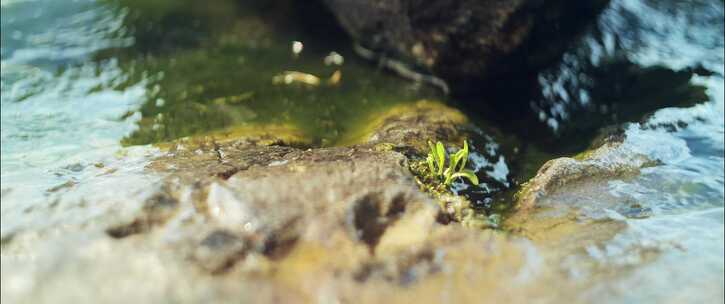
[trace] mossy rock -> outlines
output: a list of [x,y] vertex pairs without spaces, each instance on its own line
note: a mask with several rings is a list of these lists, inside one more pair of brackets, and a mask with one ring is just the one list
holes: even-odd
[[367,143],[389,143],[399,147],[403,146],[412,148],[421,153],[427,150],[427,141],[434,141],[457,142],[461,141],[466,137],[462,130],[470,121],[468,117],[459,110],[446,105],[442,102],[433,100],[420,100],[413,103],[400,104],[371,115],[358,127],[344,135],[336,144],[342,146]]

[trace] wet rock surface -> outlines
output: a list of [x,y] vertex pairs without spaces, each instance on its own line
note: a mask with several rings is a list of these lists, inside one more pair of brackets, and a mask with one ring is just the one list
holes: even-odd
[[545,66],[560,55],[573,37],[607,5],[608,0],[588,1],[479,1],[439,0],[434,1],[400,0],[391,1],[379,0],[356,1],[348,0],[325,0],[325,2],[351,36],[365,47],[378,51],[385,56],[403,60],[444,79],[456,91],[475,91],[481,80],[491,77],[499,79],[504,75],[512,75],[516,71],[527,71]]
[[[334,302],[351,303],[464,301],[470,303],[491,300],[525,303],[538,294],[543,300],[566,299],[580,284],[561,277],[557,267],[546,266],[546,260],[582,250],[583,246],[609,239],[623,224],[606,220],[579,223],[566,216],[537,217],[521,222],[509,221],[513,232],[473,229],[442,218],[439,202],[420,190],[408,168],[411,158],[425,148],[425,139],[448,141],[465,136],[467,119],[458,111],[426,100],[408,108],[394,108],[370,121],[372,127],[354,136],[358,144],[341,147],[313,148],[292,146],[270,134],[239,138],[209,136],[179,141],[147,166],[148,171],[168,175],[132,207],[106,210],[114,213],[97,222],[42,231],[22,231],[3,241],[3,299],[36,302],[86,302],[90,299],[103,299],[114,303],[118,293],[129,292],[142,301],[207,302]],[[588,171],[590,167],[562,171],[543,188],[565,187],[575,180],[570,173]],[[530,241],[564,244],[567,249],[554,255],[537,253]],[[564,287],[560,292],[552,293],[541,280],[559,280]],[[485,291],[470,286],[486,286]],[[597,152],[590,155],[609,155]]]
[[[598,195],[603,192],[607,182],[612,179],[636,176],[643,167],[655,165],[657,161],[651,159],[646,156],[630,150],[624,144],[625,136],[622,130],[614,130],[601,138],[595,140],[594,148],[573,157],[564,157],[551,160],[547,162],[540,168],[535,177],[524,184],[518,194],[518,209],[524,211],[529,210],[543,204],[542,202],[562,194],[565,198],[575,197],[577,193],[586,193],[590,195]],[[597,186],[600,190],[596,191]]]
[[[692,70],[692,48],[700,40],[712,40],[698,56],[709,57],[722,46],[722,0],[667,5],[668,1],[615,1],[593,33],[546,76],[533,71],[551,59],[590,16],[582,12],[607,1],[367,1],[323,0],[311,2],[221,0],[211,6],[192,1],[132,1],[109,2],[120,10],[118,19],[82,10],[67,15],[74,27],[55,27],[53,9],[31,16],[45,1],[7,3],[2,10],[21,4],[20,24],[32,19],[37,30],[11,26],[11,42],[26,38],[32,48],[9,46],[16,55],[41,54],[34,60],[9,65],[9,77],[40,84],[38,94],[24,95],[12,78],[9,93],[18,113],[3,117],[3,174],[0,243],[2,303],[249,303],[532,303],[648,303],[715,302],[722,299],[722,230],[722,170],[723,155],[721,58],[703,61],[705,72]],[[330,34],[339,28],[319,17],[306,25],[319,32],[320,40],[275,28],[296,27],[301,20],[286,18],[281,6],[304,19],[321,10],[323,1],[331,6],[347,29],[383,65],[443,76],[459,92],[474,87],[471,101],[455,96],[456,102],[474,104],[490,116],[475,124],[521,129],[533,138],[504,136],[472,126],[463,113],[433,101],[407,102],[440,95],[422,93],[420,83],[403,84],[356,63],[357,59]],[[426,182],[414,165],[426,152],[426,142],[440,140],[453,153],[466,138],[472,148],[469,166],[479,174],[481,188],[457,179],[452,194],[436,197],[421,191]],[[63,57],[57,65],[45,61],[79,51],[66,52],[76,39],[95,44],[97,31],[95,22],[120,25],[118,34],[136,47],[85,53],[96,60]],[[577,154],[600,126],[642,119],[643,114],[670,105],[683,106],[714,98],[716,102],[685,109],[668,109],[654,113],[637,127],[607,137],[582,154],[543,162],[555,156]],[[339,76],[323,86],[274,83],[282,75]],[[542,167],[518,195],[518,209],[494,208],[502,201],[512,206],[512,190]],[[119,116],[139,131],[121,140],[123,131],[108,124]],[[341,74],[326,62],[331,51],[347,62]],[[58,77],[38,77],[38,63],[60,69]],[[290,40],[304,42],[305,53],[289,55]],[[557,146],[546,126],[572,146],[559,151]],[[503,112],[489,106],[497,103],[524,105]],[[248,1],[270,13],[242,12]],[[117,140],[129,145],[174,141],[118,150]],[[34,39],[63,32],[63,41]],[[521,115],[530,112],[537,124],[520,122]],[[574,12],[582,23],[568,23],[566,16]],[[86,154],[108,146],[102,156]],[[22,174],[8,183],[8,171]],[[436,80],[407,70],[408,76]],[[141,100],[128,113],[130,99]]]
[[[244,137],[206,135],[165,145],[169,150],[146,166],[150,173],[167,175],[160,184],[139,195],[139,201],[119,210],[99,209],[108,214],[96,223],[36,230],[29,228],[3,232],[3,298],[39,301],[76,301],[81,294],[94,298],[111,299],[110,290],[87,288],[79,279],[107,276],[113,280],[130,280],[123,288],[134,289],[140,298],[197,302],[207,297],[201,287],[183,290],[183,283],[222,285],[208,292],[212,300],[244,299],[291,302],[310,301],[320,290],[307,290],[306,284],[322,284],[306,276],[314,274],[352,286],[377,278],[407,285],[423,276],[437,271],[433,255],[437,241],[428,234],[445,228],[434,221],[439,208],[430,197],[420,191],[407,167],[409,159],[392,148],[415,152],[422,136],[438,139],[456,133],[466,119],[458,111],[423,101],[410,111],[396,109],[383,116],[382,128],[373,128],[361,138],[362,143],[354,146],[308,149],[281,133],[266,132]],[[26,277],[43,276],[47,281],[42,290],[22,284]],[[154,287],[130,282],[147,276],[146,271],[155,271]],[[247,289],[224,285],[239,279],[256,292],[238,295]],[[60,292],[63,283],[75,287],[80,293]],[[35,210],[27,216],[42,216],[43,210]],[[65,265],[57,269],[53,267],[56,262]],[[151,267],[158,259],[166,262]],[[173,278],[183,272],[185,279]],[[261,128],[277,131],[281,128]],[[58,293],[67,298],[55,298]]]

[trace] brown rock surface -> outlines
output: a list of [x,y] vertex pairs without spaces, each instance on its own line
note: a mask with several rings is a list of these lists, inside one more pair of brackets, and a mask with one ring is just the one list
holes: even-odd
[[[309,149],[287,146],[284,141],[257,134],[250,138],[200,138],[180,142],[146,167],[149,172],[168,174],[158,185],[140,195],[138,202],[119,209],[105,209],[109,214],[92,224],[67,225],[43,231],[22,231],[3,241],[3,300],[14,302],[92,303],[133,301],[195,303],[201,302],[324,303],[394,303],[485,302],[528,303],[533,296],[544,302],[569,300],[584,283],[562,276],[556,260],[580,251],[585,246],[606,240],[623,226],[610,221],[590,222],[584,225],[567,217],[535,217],[520,224],[510,221],[514,234],[502,231],[473,229],[454,223],[438,223],[439,206],[430,196],[420,191],[408,167],[409,157],[399,151],[414,153],[425,137],[444,140],[460,136],[466,118],[453,109],[424,102],[408,110],[396,109],[381,118],[358,145]],[[561,250],[540,252],[534,244],[566,244]],[[560,288],[551,293],[550,281],[558,281]]]

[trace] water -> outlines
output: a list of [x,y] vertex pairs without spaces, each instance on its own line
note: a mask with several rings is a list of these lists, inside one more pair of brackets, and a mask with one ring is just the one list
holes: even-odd
[[[266,10],[275,11],[264,4],[242,5],[234,1],[222,0],[211,6],[197,6],[195,1],[122,1],[118,3],[84,0],[67,3],[49,1],[4,1],[2,8],[2,170],[3,218],[13,218],[28,206],[45,205],[57,200],[74,201],[106,192],[90,186],[98,180],[118,179],[128,184],[119,197],[132,196],[152,177],[142,171],[145,159],[158,151],[149,144],[210,132],[276,128],[303,135],[307,146],[331,146],[365,120],[372,113],[398,104],[440,96],[437,91],[392,76],[354,57],[346,40],[331,45],[314,35],[337,38],[341,33],[327,33],[325,24],[314,27],[314,33],[284,24],[294,17],[280,8],[276,16],[257,16]],[[275,84],[272,79],[286,71],[299,71],[321,77],[321,85]],[[303,39],[304,49],[296,58],[291,51],[291,43]],[[334,52],[340,56],[341,65],[327,64],[323,60]],[[338,84],[326,84],[335,71],[342,73]]]
[[[579,49],[566,55],[572,56],[553,72],[540,78],[546,97],[537,104],[550,104],[549,111],[541,108],[540,117],[554,132],[573,126],[577,113],[566,112],[574,108],[587,108],[587,104],[597,102],[594,98],[597,85],[587,73],[579,73],[584,65],[593,70],[618,60],[625,60],[641,67],[661,67],[675,71],[706,69],[690,78],[690,84],[704,88],[707,102],[692,106],[678,104],[658,110],[639,123],[628,126],[625,145],[631,150],[661,161],[661,165],[645,169],[640,176],[632,180],[613,180],[608,183],[609,192],[625,202],[635,202],[651,212],[646,218],[628,218],[626,212],[608,210],[610,217],[627,224],[627,228],[610,241],[589,248],[586,255],[603,267],[636,266],[621,279],[596,281],[583,298],[589,302],[654,303],[714,303],[722,301],[724,277],[723,254],[725,247],[723,224],[725,146],[724,83],[725,70],[723,56],[723,1],[614,1],[601,18],[595,30],[586,36]],[[649,262],[642,256],[645,251],[657,251],[657,257]],[[682,92],[662,87],[670,96]],[[579,267],[574,265],[569,267],[573,273]]]
[[[115,196],[107,191],[68,191],[73,188],[100,189],[98,185],[119,183],[131,189],[141,186],[147,177],[141,175],[145,155],[153,153],[151,149],[129,151],[130,158],[117,156],[120,139],[134,129],[138,117],[119,118],[129,109],[138,107],[144,92],[144,80],[121,90],[99,90],[95,88],[112,86],[126,78],[115,59],[98,62],[90,60],[97,51],[111,47],[124,47],[132,44],[133,40],[121,34],[123,16],[92,1],[59,2],[55,1],[33,2],[2,1],[2,32],[1,129],[2,205],[3,237],[18,227],[43,227],[69,221],[83,221],[94,216],[92,212],[84,214],[57,214],[48,218],[22,217],[24,210],[48,205],[57,200],[77,201],[87,194],[101,198]],[[96,178],[112,171],[117,172],[110,179]]]
[[[304,28],[291,27],[300,17],[285,10],[240,6],[234,1],[218,1],[218,6],[193,4],[197,1],[2,1],[0,166],[3,237],[17,231],[86,222],[133,199],[159,178],[142,171],[149,158],[159,152],[152,144],[190,135],[244,127],[286,126],[302,133],[311,146],[334,146],[370,112],[423,98],[441,98],[438,91],[397,78],[357,59],[335,30],[316,35]],[[539,151],[543,156],[527,158],[529,163],[506,166],[516,156],[489,154],[483,146],[472,161],[496,180],[489,187],[507,188],[513,175],[530,176],[525,167],[537,168],[544,159],[582,149],[601,126],[628,122],[626,146],[660,161],[661,165],[646,169],[635,179],[611,180],[607,185],[609,193],[648,211],[645,216],[633,216],[620,208],[599,210],[611,220],[627,224],[614,237],[558,262],[568,279],[587,282],[576,297],[587,302],[656,303],[709,303],[723,300],[724,205],[725,109],[723,1],[616,0],[560,64],[539,74],[539,95],[521,102],[531,119],[519,125],[498,121],[499,127],[530,143],[526,151]],[[323,81],[320,86],[274,84],[272,79],[288,69],[318,75]],[[51,208],[62,207],[47,218],[24,216],[29,208]],[[345,57],[343,66],[324,64],[323,58],[334,51]],[[591,262],[599,269],[618,269],[619,276],[591,275]],[[291,56],[290,45],[295,39],[305,43],[300,57]],[[339,69],[343,80],[335,86],[323,82]],[[341,38],[342,43],[330,43],[325,37]],[[84,202],[105,202],[89,208]],[[518,133],[517,128],[537,130]],[[98,191],[112,187],[118,191]]]

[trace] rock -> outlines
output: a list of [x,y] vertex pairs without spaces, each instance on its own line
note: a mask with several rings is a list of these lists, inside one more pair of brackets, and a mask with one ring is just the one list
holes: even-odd
[[140,216],[127,223],[108,228],[106,232],[112,237],[117,238],[122,238],[134,234],[142,233],[146,232],[154,226],[163,224],[167,220],[174,214],[178,206],[178,200],[170,194],[168,189],[164,189],[152,195],[144,202],[140,211]]
[[405,147],[416,150],[419,154],[427,150],[427,140],[460,143],[466,135],[470,135],[471,127],[468,119],[461,111],[447,106],[439,102],[430,100],[421,100],[411,104],[406,104],[397,106],[372,115],[366,122],[364,127],[346,134],[337,144],[342,145],[347,145],[364,143],[373,144],[380,144],[389,143],[398,148]]
[[[470,228],[453,221],[466,216],[459,205],[452,206],[453,214],[445,215],[436,200],[420,190],[407,165],[427,137],[447,141],[466,134],[465,115],[439,104],[424,101],[408,109],[395,108],[371,119],[375,126],[360,133],[358,144],[342,147],[311,148],[284,145],[284,140],[275,140],[271,134],[233,137],[210,136],[181,140],[147,166],[148,173],[168,175],[157,185],[153,185],[144,199],[130,208],[97,224],[54,228],[52,233],[24,230],[2,240],[2,301],[17,302],[90,303],[127,301],[118,294],[130,292],[137,301],[193,303],[204,302],[238,302],[287,303],[328,302],[335,303],[486,302],[529,303],[532,296],[547,302],[569,298],[577,286],[549,258],[581,252],[595,229],[614,232],[618,226],[557,224],[569,228],[557,232],[555,240],[567,244],[565,252],[539,253],[528,240],[505,232]],[[529,230],[547,222],[524,223],[515,230],[536,240],[545,239]],[[549,283],[554,280],[563,288],[552,294]]]
[[[440,207],[431,197],[420,191],[408,168],[408,157],[387,147],[388,139],[396,140],[395,147],[414,152],[424,136],[445,140],[446,135],[457,134],[465,118],[457,112],[454,120],[445,117],[449,108],[424,102],[408,111],[397,109],[382,116],[384,121],[364,143],[347,147],[303,149],[243,138],[231,140],[184,140],[148,166],[148,171],[171,173],[130,217],[123,217],[105,229],[105,234],[90,234],[79,240],[71,240],[78,232],[55,236],[59,242],[33,239],[30,234],[16,236],[3,245],[3,255],[18,252],[56,252],[36,257],[41,261],[35,273],[27,272],[27,265],[3,259],[3,299],[39,301],[84,301],[77,297],[82,293],[88,299],[113,299],[110,285],[133,291],[152,301],[198,302],[203,299],[221,302],[241,299],[266,302],[353,301],[378,302],[394,295],[396,290],[410,286],[422,291],[432,287],[422,283],[437,277],[449,277],[463,287],[470,283],[462,274],[470,271],[463,264],[450,264],[447,256],[452,256],[457,263],[468,263],[473,258],[490,267],[526,267],[522,259],[488,257],[502,250],[512,257],[522,257],[521,247],[510,243],[497,232],[487,232],[485,237],[460,225],[445,225],[435,221]],[[89,288],[80,278],[93,277],[109,288]],[[494,273],[473,272],[479,281],[494,282]],[[23,280],[38,281],[36,274],[43,277],[42,289],[21,284]],[[428,293],[447,293],[445,285],[439,285]],[[397,301],[418,297],[413,292]],[[61,285],[68,286],[73,292],[62,291]],[[417,137],[397,136],[416,133]],[[485,243],[489,251],[480,250]],[[111,276],[101,280],[103,273]]]
[[[268,166],[273,167],[286,164],[290,159],[284,156],[294,152],[298,153],[312,146],[295,128],[288,126],[255,126],[241,129],[225,131],[183,139],[161,145],[170,151],[150,164],[149,168],[155,171],[182,174],[186,173],[212,175],[226,179],[237,172],[255,166]],[[439,141],[458,144],[465,138],[475,131],[464,114],[458,110],[433,100],[421,100],[416,102],[397,106],[375,113],[364,119],[361,127],[343,134],[335,144],[339,146],[358,146],[380,152],[390,150],[402,151],[409,155],[424,155],[428,151],[427,141]],[[336,156],[342,160],[347,156]]]
[[[527,211],[540,205],[542,201],[549,200],[559,194],[572,197],[579,193],[588,193],[588,195],[605,192],[596,188],[603,188],[602,184],[612,179],[638,175],[640,168],[652,165],[656,162],[646,156],[631,150],[624,144],[626,137],[622,130],[594,141],[597,147],[581,153],[573,158],[565,157],[554,159],[547,162],[540,168],[535,177],[523,185],[517,196],[518,210]],[[596,201],[602,201],[601,197]]]
[[[634,195],[618,193],[613,188],[639,176],[642,169],[656,165],[659,162],[643,154],[636,143],[626,137],[628,133],[622,127],[603,129],[601,136],[593,141],[590,149],[572,157],[564,157],[551,160],[545,163],[534,177],[524,184],[515,196],[517,205],[515,212],[507,217],[503,225],[504,229],[530,240],[542,250],[548,251],[559,257],[554,260],[582,263],[593,263],[569,253],[582,249],[594,250],[616,237],[629,226],[627,219],[639,219],[651,215],[652,211]],[[659,250],[644,247],[631,249],[645,261],[659,255]]]
[[[456,91],[474,90],[481,86],[482,80],[510,78],[521,71],[531,71],[549,64],[562,53],[572,38],[606,6],[608,0],[586,1],[542,1],[526,0],[504,1],[442,0],[429,1],[411,0],[323,0],[351,36],[364,47],[403,61],[442,78]],[[389,62],[393,65],[399,66],[398,62]]]
[[220,273],[231,267],[234,263],[243,258],[246,253],[247,249],[245,242],[232,233],[224,230],[217,230],[212,232],[202,240],[196,250],[192,255],[193,259],[205,270],[211,273]]

